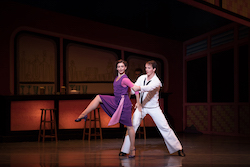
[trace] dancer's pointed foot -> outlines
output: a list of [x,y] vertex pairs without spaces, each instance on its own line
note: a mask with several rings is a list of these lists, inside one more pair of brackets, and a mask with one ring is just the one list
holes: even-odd
[[135,153],[136,149],[132,149],[134,150],[130,150],[130,155],[127,157],[131,158],[135,158]]
[[185,157],[185,154],[183,149],[178,151],[178,155],[182,157]]
[[76,122],[80,122],[83,118],[85,122],[87,119],[87,115],[81,118],[78,118],[74,121]]

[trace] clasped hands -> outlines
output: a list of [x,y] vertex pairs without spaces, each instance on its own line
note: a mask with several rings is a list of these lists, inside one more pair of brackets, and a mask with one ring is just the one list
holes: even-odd
[[142,104],[140,103],[136,103],[134,109],[136,109],[137,108],[141,113],[142,109]]

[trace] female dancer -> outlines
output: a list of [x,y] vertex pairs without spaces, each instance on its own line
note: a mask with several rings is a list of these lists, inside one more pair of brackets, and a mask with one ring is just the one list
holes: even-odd
[[[106,95],[97,95],[90,103],[87,107],[79,116],[75,121],[78,122],[82,120],[80,119],[87,119],[87,114],[98,107],[99,103],[100,104],[102,108],[111,118],[111,119],[108,125],[113,125],[119,122],[127,126],[128,134],[131,142],[129,158],[134,158],[135,156],[135,132],[131,122],[131,114],[132,104],[128,95],[129,89],[130,88],[135,89],[133,88],[138,87],[132,83],[129,79],[125,73],[125,72],[127,68],[127,62],[123,60],[118,60],[116,64],[116,68],[118,72],[118,75],[113,82],[114,96]],[[137,95],[140,92],[136,92]]]

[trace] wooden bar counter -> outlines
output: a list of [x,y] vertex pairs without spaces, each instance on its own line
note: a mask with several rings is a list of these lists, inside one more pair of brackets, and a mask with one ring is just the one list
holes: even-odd
[[[95,96],[95,94],[66,94],[64,95],[22,95],[4,96],[0,96],[1,101],[0,106],[1,104],[1,115],[0,122],[1,120],[0,140],[1,142],[20,141],[32,141],[37,140],[40,122],[41,114],[41,108],[57,108],[56,116],[56,120],[58,129],[58,140],[71,139],[82,139],[82,132],[84,125],[83,121],[77,123],[74,121],[79,115],[82,112]],[[103,129],[103,138],[122,138],[125,134],[126,129],[122,124],[118,124],[109,127],[107,126],[110,118],[101,108],[100,110],[101,120],[101,125]],[[161,108],[164,109],[165,113],[167,112],[167,101],[169,93],[162,93],[160,101]],[[147,135],[150,135],[150,129],[156,127],[150,116],[146,116]],[[134,105],[135,103],[135,99],[133,96],[131,100]]]

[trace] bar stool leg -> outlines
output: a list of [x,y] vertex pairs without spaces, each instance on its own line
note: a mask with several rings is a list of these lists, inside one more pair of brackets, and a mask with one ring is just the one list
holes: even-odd
[[40,142],[41,134],[42,122],[43,118],[42,120],[43,116],[43,109],[41,109],[41,114],[40,127],[39,131],[38,142]]
[[56,143],[58,141],[57,134],[57,123],[56,118],[55,111],[53,108],[52,112],[53,110],[53,115],[54,119],[53,117],[54,123],[54,132]]
[[[144,139],[146,139],[146,134],[145,123],[145,119],[143,119],[143,125],[141,126],[139,126],[138,130],[139,140],[141,138],[141,134],[145,135],[144,136]],[[142,128],[144,129],[141,129]]]
[[43,128],[43,143],[45,140],[45,131],[46,127],[45,129],[46,117],[46,108],[44,111],[44,115]]
[[86,125],[84,125],[83,136],[83,141],[85,139],[86,129],[86,127],[87,119],[84,124]]
[[97,136],[96,125],[96,108],[94,111],[94,131],[95,141]]
[[143,119],[143,127],[144,139],[146,139],[146,134],[145,123],[145,119]]
[[102,134],[101,121],[100,115],[99,108],[97,108],[98,112],[98,117],[99,123],[99,127],[100,137],[102,141]]
[[[87,128],[87,121],[91,121],[91,113],[89,113],[87,118],[85,122],[84,123],[83,134],[83,138],[81,139],[85,140],[85,136],[91,134],[85,130],[87,130],[86,126]],[[89,123],[90,128],[91,127],[91,123]],[[90,129],[89,128],[89,130],[90,130]],[[89,136],[88,137],[89,139]]]
[[89,122],[89,130],[88,139],[90,142],[91,136],[91,125],[92,117],[92,113],[88,114],[90,115]]
[[[53,121],[52,123],[53,119],[52,118],[53,110],[50,109],[49,112],[50,110],[50,130],[52,132],[50,132],[52,136],[54,132],[53,131]],[[53,141],[53,138],[51,138],[51,141]]]

